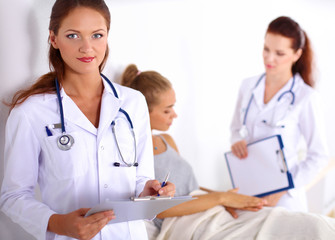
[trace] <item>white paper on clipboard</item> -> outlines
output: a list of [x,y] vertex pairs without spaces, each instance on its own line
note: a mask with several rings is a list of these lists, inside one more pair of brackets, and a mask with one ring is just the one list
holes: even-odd
[[244,159],[239,159],[231,152],[225,153],[225,156],[233,187],[239,189],[238,193],[247,195],[260,197],[288,189],[294,188],[292,177],[287,168],[285,157],[283,151],[283,144],[280,135],[276,135],[259,140],[253,143],[248,144],[248,157]]

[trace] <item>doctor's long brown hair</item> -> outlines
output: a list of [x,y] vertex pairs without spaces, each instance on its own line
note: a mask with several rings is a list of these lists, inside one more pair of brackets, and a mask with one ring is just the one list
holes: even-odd
[[290,18],[285,16],[282,16],[275,19],[270,23],[266,32],[269,33],[278,34],[285,37],[292,39],[292,49],[295,51],[302,49],[302,55],[298,60],[292,67],[292,74],[299,73],[303,79],[306,84],[312,87],[314,86],[315,82],[313,74],[314,63],[313,60],[313,53],[310,41],[305,31],[301,28],[297,22]]
[[[56,92],[55,81],[54,81],[56,76],[61,83],[65,73],[64,62],[62,58],[59,50],[54,48],[50,43],[50,38],[49,40],[49,62],[50,72],[46,74],[41,76],[32,86],[27,89],[20,90],[16,92],[10,104],[8,104],[11,109],[17,105],[23,103],[26,99],[32,95],[44,93],[52,93]],[[72,10],[78,7],[87,7],[97,11],[103,16],[106,22],[108,32],[110,28],[110,13],[108,8],[104,1],[105,0],[57,0],[53,6],[50,18],[49,30],[54,32],[57,36],[62,20],[70,14]],[[99,67],[100,73],[104,67],[107,60],[109,51],[108,50],[108,46],[103,60]]]

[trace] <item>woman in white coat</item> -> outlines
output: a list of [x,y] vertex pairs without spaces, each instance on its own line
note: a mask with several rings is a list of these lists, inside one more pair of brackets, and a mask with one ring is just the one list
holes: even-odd
[[[289,209],[303,211],[307,211],[307,205],[304,186],[311,181],[321,168],[327,164],[328,157],[322,112],[318,93],[313,89],[314,83],[312,68],[312,52],[310,42],[306,34],[295,21],[288,17],[278,17],[269,24],[265,37],[263,55],[265,73],[248,79],[244,80],[240,88],[237,104],[231,126],[232,146],[232,152],[238,157],[242,159],[248,156],[247,144],[273,135],[280,134],[284,145],[284,152],[289,170],[293,177],[295,188],[288,191],[283,191],[266,197],[270,206],[283,206]],[[298,150],[303,140],[305,141],[306,153],[302,160]]]
[[[128,199],[133,196],[144,196],[157,194],[174,195],[174,184],[168,183],[163,189],[157,180],[152,180],[154,176],[152,145],[149,116],[145,99],[142,94],[135,90],[111,83],[101,72],[108,56],[107,40],[110,24],[110,14],[108,8],[103,0],[57,0],[53,7],[50,19],[50,39],[49,60],[52,71],[40,77],[36,83],[28,89],[20,91],[15,95],[11,104],[12,109],[6,125],[5,164],[5,174],[1,191],[1,210],[37,239],[147,239],[146,229],[142,221],[107,224],[111,219],[117,218],[112,210],[98,213],[87,217],[83,217],[90,208],[106,200],[121,199]],[[42,202],[34,199],[34,188],[38,184],[41,191]]]

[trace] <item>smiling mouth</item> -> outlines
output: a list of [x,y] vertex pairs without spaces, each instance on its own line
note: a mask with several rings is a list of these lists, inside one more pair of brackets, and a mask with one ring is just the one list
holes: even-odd
[[80,58],[76,58],[82,62],[89,63],[93,61],[94,57],[84,57]]

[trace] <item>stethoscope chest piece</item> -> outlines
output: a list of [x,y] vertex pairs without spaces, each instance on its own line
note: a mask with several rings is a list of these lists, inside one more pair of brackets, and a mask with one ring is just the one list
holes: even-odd
[[74,143],[74,139],[71,135],[67,134],[64,134],[60,136],[57,140],[57,144],[60,150],[66,151],[70,149],[72,148],[70,147],[72,147]]

